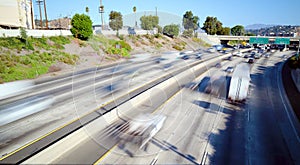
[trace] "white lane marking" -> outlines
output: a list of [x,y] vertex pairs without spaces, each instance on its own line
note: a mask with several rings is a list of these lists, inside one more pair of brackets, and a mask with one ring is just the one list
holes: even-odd
[[158,155],[151,161],[150,165],[152,165],[156,164],[156,163],[158,159]]

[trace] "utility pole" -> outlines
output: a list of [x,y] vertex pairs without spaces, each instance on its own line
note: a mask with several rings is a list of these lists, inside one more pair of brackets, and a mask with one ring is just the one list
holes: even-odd
[[46,29],[48,29],[48,21],[47,17],[46,4],[46,0],[42,0],[44,1],[44,9],[46,22]]
[[104,18],[103,20],[104,6],[102,4],[102,0],[100,0],[100,3],[99,12],[101,15],[101,20],[102,26],[101,27],[103,31],[104,29]]
[[35,2],[37,2],[39,6],[40,18],[40,27],[42,30],[43,25],[42,22],[42,18],[41,5],[42,0],[38,0]]
[[33,10],[32,0],[30,1],[31,11],[31,19],[32,29],[34,29],[34,23]]
[[300,42],[300,38],[298,41],[298,48],[297,52],[296,59],[299,60],[299,54]]

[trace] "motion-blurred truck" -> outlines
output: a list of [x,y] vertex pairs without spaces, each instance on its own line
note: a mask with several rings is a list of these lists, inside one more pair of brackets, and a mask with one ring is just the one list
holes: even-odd
[[123,144],[127,143],[131,143],[138,144],[140,149],[141,148],[147,144],[151,138],[155,136],[163,126],[165,119],[166,121],[166,116],[161,114],[154,115],[150,114],[141,114],[129,121],[125,122],[122,126],[118,127],[117,134],[118,134],[118,138],[121,140]]
[[236,68],[233,73],[232,76],[230,83],[228,97],[228,101],[231,103],[242,103],[246,100],[248,92],[248,90],[250,82],[250,69],[249,64],[243,63],[238,65],[237,64]]
[[215,75],[211,77],[205,89],[205,93],[212,95],[216,97],[223,98],[225,98],[226,92],[225,93],[226,83],[226,78],[225,76],[221,76]]

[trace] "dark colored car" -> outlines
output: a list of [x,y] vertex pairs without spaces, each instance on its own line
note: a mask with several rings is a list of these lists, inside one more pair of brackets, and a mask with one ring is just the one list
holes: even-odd
[[254,59],[253,58],[249,58],[251,59],[248,59],[248,63],[250,63],[250,64],[254,63]]
[[184,55],[180,58],[185,60],[189,59],[189,56],[188,55]]
[[227,60],[232,61],[232,58],[234,57],[230,56],[227,58]]
[[258,49],[258,53],[264,53],[264,50],[262,49]]
[[155,63],[159,63],[164,60],[167,60],[165,58],[159,57],[157,58],[155,58],[154,61]]
[[128,34],[131,35],[135,35],[136,33],[134,28],[130,27],[128,29]]
[[194,58],[198,59],[202,59],[202,54],[200,53],[198,53],[194,56],[197,56]]
[[217,68],[221,68],[221,64],[219,63],[218,63],[214,66]]

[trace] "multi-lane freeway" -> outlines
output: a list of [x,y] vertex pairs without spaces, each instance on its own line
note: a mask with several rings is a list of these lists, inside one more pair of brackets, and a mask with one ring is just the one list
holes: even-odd
[[[152,60],[135,63],[124,63],[117,66],[104,68],[98,71],[76,75],[42,83],[34,87],[27,93],[6,99],[0,104],[4,108],[10,108],[14,103],[25,99],[51,95],[56,101],[48,108],[14,121],[7,121],[1,127],[1,162],[32,164],[42,163],[65,164],[166,164],[300,164],[299,122],[293,120],[293,111],[290,107],[282,86],[280,72],[283,62],[282,55],[290,56],[293,52],[274,52],[267,58],[262,57],[251,64],[251,84],[246,104],[234,105],[227,103],[226,99],[232,73],[226,72],[226,68],[235,66],[240,63],[245,63],[247,59],[240,57],[233,57],[231,61],[225,59],[231,55],[225,55],[204,53],[201,60],[193,57],[187,60],[174,58],[156,63]],[[133,119],[140,114],[159,114],[167,117],[162,127],[142,148],[135,140],[123,142],[120,138],[119,126]],[[218,93],[207,93],[208,80],[218,77],[224,78],[223,84],[216,89]],[[58,136],[56,141],[50,138]],[[217,62],[221,68],[215,67]]]

